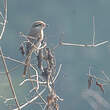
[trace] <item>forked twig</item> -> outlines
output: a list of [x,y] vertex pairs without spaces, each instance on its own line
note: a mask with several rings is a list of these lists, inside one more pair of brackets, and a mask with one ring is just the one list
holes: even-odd
[[109,42],[110,41],[105,41],[95,44],[95,17],[93,15],[93,37],[92,44],[80,44],[68,43],[61,41],[60,40],[60,45],[68,46],[72,46],[83,47],[97,47],[101,45],[103,45]]
[[104,71],[101,71],[101,72],[104,76],[106,79],[106,80],[110,80],[110,77],[109,79],[108,75],[106,75]]
[[[40,95],[41,95],[45,92],[46,88],[44,88],[39,94],[39,95],[38,95],[30,100],[24,104],[20,106],[20,110],[21,109],[30,104],[38,98],[39,96]],[[15,110],[19,110],[17,107],[16,109],[12,109]]]
[[[46,82],[42,82],[37,80],[39,79],[26,79],[24,80],[18,85],[21,86],[26,82],[29,81],[36,82],[39,84],[37,85],[41,84],[44,85],[42,84],[46,85],[48,83]],[[54,83],[58,76],[60,72],[62,65],[61,63],[58,70],[58,71],[54,79],[53,78],[53,83]],[[34,90],[36,88],[31,89]],[[52,82],[49,83],[52,84]],[[34,75],[37,76],[39,75]],[[37,82],[37,81],[38,81],[39,82]]]
[[2,60],[4,67],[6,75],[8,79],[9,84],[13,95],[14,100],[15,98],[16,105],[18,109],[19,110],[21,110],[20,107],[18,100],[16,96],[16,94],[12,83],[10,73],[9,75],[8,69],[6,64],[5,59],[2,52],[2,49],[0,47],[0,52]]
[[6,102],[16,99],[14,98],[8,98],[1,96],[0,97],[1,98],[4,100],[4,103],[8,103]]
[[84,47],[97,47],[101,45],[103,45],[109,42],[110,41],[104,41],[97,44],[92,45],[94,44],[76,44],[63,42],[61,40],[60,45],[69,46]]
[[4,18],[2,30],[0,34],[0,41],[2,39],[3,33],[4,33],[7,22],[7,0],[4,0]]

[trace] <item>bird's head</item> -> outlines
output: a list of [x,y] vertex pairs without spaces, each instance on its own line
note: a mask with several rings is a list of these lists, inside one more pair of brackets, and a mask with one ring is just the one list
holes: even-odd
[[41,29],[39,30],[44,29],[45,29],[46,25],[47,24],[42,21],[36,21],[32,24],[32,28]]

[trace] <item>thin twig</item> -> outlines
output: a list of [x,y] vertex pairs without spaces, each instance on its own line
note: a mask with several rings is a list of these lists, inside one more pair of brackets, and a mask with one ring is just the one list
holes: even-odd
[[[39,95],[42,95],[45,91],[46,89],[45,88],[39,93],[40,94],[30,100],[21,106],[20,105],[20,109],[21,109],[30,104],[34,101],[39,97]],[[16,109],[12,109],[15,110],[19,110],[17,107]]]
[[[4,56],[4,58],[8,60],[13,61],[20,64],[27,65],[25,63],[16,59],[10,57]],[[31,63],[30,66],[32,69]],[[1,56],[1,55],[0,54],[0,56]]]
[[4,18],[2,12],[0,10],[0,15],[4,21]]
[[95,17],[93,15],[93,45],[95,45]]
[[102,81],[106,83],[110,83],[110,79],[109,81],[107,80],[105,80],[101,78],[94,76],[96,75],[91,75],[91,73],[89,76],[97,80],[98,80]]
[[8,103],[6,102],[16,99],[14,98],[8,98],[1,96],[0,97],[1,98],[4,100],[4,103]]
[[106,75],[104,71],[101,72],[107,80],[110,80],[110,78]]
[[60,64],[58,71],[53,81],[54,83],[57,78],[61,70],[62,64]]
[[104,41],[97,44],[92,45],[94,44],[76,44],[64,42],[60,42],[60,45],[69,46],[84,47],[97,47],[101,45],[103,45],[109,42],[110,41]]
[[97,47],[101,45],[103,45],[109,42],[110,41],[105,41],[95,44],[95,17],[93,15],[93,35],[92,44],[79,44],[69,43],[61,41],[60,42],[59,44],[62,45],[66,46],[70,46],[83,47]]
[[[30,81],[36,82],[38,80],[32,79],[26,79],[19,84],[21,87],[25,82]],[[58,71],[54,79],[53,80],[54,83],[57,78],[61,70],[62,64],[60,64]],[[39,81],[38,83],[42,85],[47,85],[47,82],[43,82]],[[50,84],[52,84],[51,81]],[[33,89],[34,89],[34,88],[33,87]]]
[[7,0],[4,0],[4,20],[2,30],[0,34],[0,41],[2,39],[3,33],[4,33],[7,22]]
[[33,79],[26,79],[20,83],[19,86],[22,86],[25,82],[29,81],[30,83],[30,81],[35,82],[37,82],[37,80]]
[[9,102],[7,101],[15,100],[15,98],[6,98],[4,102],[5,103]]
[[34,71],[35,71],[36,75],[36,80],[32,79],[26,79],[22,82],[20,84],[21,87],[25,82],[30,81],[32,84],[33,87],[33,82],[36,82],[37,83],[37,87],[36,87],[29,91],[32,92],[34,90],[35,90],[37,94],[44,103],[47,104],[46,102],[38,92],[39,87],[39,83],[38,76],[39,78],[38,73],[36,68],[35,70],[35,68],[32,64],[31,66]]
[[37,68],[36,70],[35,67],[31,65],[36,74],[36,84],[37,82],[36,92],[39,88],[39,80]]
[[4,67],[6,75],[8,79],[9,84],[13,95],[13,98],[15,98],[16,105],[18,109],[19,110],[21,110],[20,107],[18,100],[16,96],[16,95],[12,82],[11,77],[8,71],[7,65],[6,64],[5,59],[2,52],[2,49],[0,47],[0,52],[2,60]]

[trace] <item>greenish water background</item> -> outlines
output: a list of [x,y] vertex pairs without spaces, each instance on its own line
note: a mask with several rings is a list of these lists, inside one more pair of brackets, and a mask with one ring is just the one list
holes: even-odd
[[[0,41],[0,45],[3,49],[4,55],[21,60],[25,58],[20,55],[18,48],[21,41],[20,36],[16,33],[21,32],[28,33],[30,28],[33,21],[38,20],[42,20],[46,22],[49,26],[45,31],[45,36],[47,37],[48,45],[53,48],[58,42],[60,37],[63,36],[63,40],[68,42],[75,43],[82,43],[86,44],[92,42],[93,30],[92,17],[95,16],[96,34],[96,42],[100,42],[106,40],[110,40],[110,0],[8,0],[8,22],[5,33],[2,40]],[[93,65],[93,72],[101,73],[99,71],[104,70],[109,76],[110,72],[109,64],[110,66],[110,47],[105,46],[101,46],[96,48],[92,48],[70,47],[61,47],[57,48],[55,55],[56,55],[57,65],[58,69],[59,64],[63,64],[61,72],[56,82],[56,91],[58,95],[64,98],[64,102],[60,102],[60,106],[61,110],[93,110],[85,99],[82,98],[81,94],[87,87],[87,76],[88,68],[89,64]],[[25,87],[18,88],[18,84],[22,81],[21,76],[23,68],[22,66],[18,71],[11,73],[12,79],[13,79],[13,83],[20,101],[22,104],[24,101],[23,96],[25,95],[26,89],[30,89],[27,84]],[[11,97],[9,87],[6,76],[3,74],[1,74],[0,79],[0,95],[4,96]],[[109,103],[110,101],[110,86],[106,86],[104,96],[99,90],[99,89],[93,86],[93,88],[99,92]],[[33,104],[22,110],[36,110],[36,106],[39,107],[38,105]],[[3,100],[0,99],[0,110],[5,110],[8,108],[3,104]],[[8,61],[8,67],[11,68],[17,64]],[[0,71],[4,71],[2,66],[0,61]],[[2,7],[1,3],[0,7]]]

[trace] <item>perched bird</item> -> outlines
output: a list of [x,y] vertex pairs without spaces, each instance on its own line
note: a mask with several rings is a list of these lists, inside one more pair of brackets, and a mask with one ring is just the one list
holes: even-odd
[[32,25],[31,29],[28,35],[27,34],[27,39],[31,42],[27,42],[26,45],[26,55],[28,55],[29,51],[31,48],[33,43],[36,44],[39,40],[41,43],[44,37],[43,29],[44,30],[46,26],[46,25],[47,24],[42,21],[35,21]]
[[43,30],[45,29],[46,25],[47,24],[42,21],[35,21],[32,25],[31,29],[28,35],[27,36],[28,42],[26,44],[26,57],[24,70],[23,77],[25,77],[26,73],[28,70],[30,62],[31,56],[33,51],[37,50],[37,47],[38,49],[41,45],[41,41],[42,42],[44,38],[44,34]]

